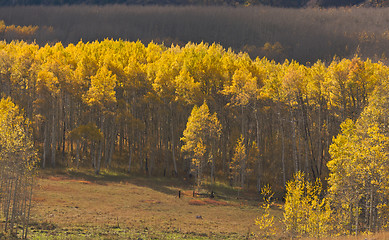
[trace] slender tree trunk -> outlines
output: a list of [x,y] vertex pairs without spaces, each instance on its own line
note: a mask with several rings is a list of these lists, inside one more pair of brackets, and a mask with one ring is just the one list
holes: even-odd
[[80,141],[78,138],[76,141],[76,146],[77,144],[76,149],[76,165],[77,169],[79,168],[80,156]]
[[175,148],[174,131],[174,117],[173,112],[172,103],[170,103],[171,119],[171,143],[172,157],[173,161],[174,169],[175,176],[178,176],[177,163],[176,164],[175,152]]
[[244,141],[245,143],[246,139],[244,128],[244,105],[241,105],[241,134],[243,135]]
[[130,173],[131,171],[132,157],[133,153],[132,155],[133,147],[131,146],[131,142],[129,141],[128,140],[129,154],[129,161],[128,168],[127,172]]
[[318,143],[318,148],[317,146],[318,151],[317,160],[319,161],[318,164],[318,177],[321,178],[322,173],[323,152],[322,129],[322,106],[323,105],[319,104],[318,119],[318,137],[317,135]]
[[299,171],[299,165],[297,153],[296,140],[297,142],[296,133],[296,125],[291,108],[290,110],[290,114],[292,126],[292,130],[293,154],[295,173]]
[[[66,121],[65,114],[63,114],[63,126],[62,141],[62,158],[65,159],[65,152],[66,136]],[[65,108],[64,106],[64,110],[65,112]]]
[[[124,143],[124,130],[122,126],[123,125],[120,125],[119,128],[120,128],[118,132],[119,134],[119,156],[122,156],[123,149]],[[124,123],[120,123],[122,124]]]
[[[257,108],[255,106],[255,113],[254,111],[256,123],[256,142],[258,150],[260,149],[260,126],[258,114]],[[261,187],[261,168],[262,170],[261,163],[261,158],[259,153],[258,157],[257,162],[258,160],[258,170],[257,183],[258,191],[260,191]]]
[[213,185],[215,182],[215,159],[213,147],[215,146],[215,143],[213,144],[214,146],[211,146],[211,152],[210,156],[211,164],[211,184]]
[[[301,96],[298,96],[297,99],[299,99],[299,105],[301,110],[300,112],[300,116],[303,126],[304,133],[303,134],[304,143],[305,157],[305,171],[308,175],[309,169],[309,151],[308,140],[309,142],[308,135],[308,125],[305,112],[304,103],[304,102]],[[315,173],[313,172],[314,177],[315,177]]]
[[[133,148],[135,143],[132,141],[135,141],[135,135],[133,127],[133,119],[130,119],[130,126],[127,125],[128,138],[128,142],[129,156],[128,170],[126,171],[129,173],[131,172],[132,158],[133,152]],[[134,112],[134,109],[131,111]],[[128,129],[129,126],[130,129]],[[133,106],[132,108],[134,108]]]
[[[305,157],[305,171],[308,175],[309,169],[309,149],[307,141],[304,141]],[[314,176],[315,178],[315,175]]]
[[229,133],[227,132],[223,135],[226,137],[222,137],[221,142],[222,140],[222,150],[221,154],[222,160],[222,171],[225,175],[226,171],[226,166],[227,150],[227,142],[229,137],[228,136]]
[[[8,182],[6,190],[7,190],[6,195],[6,199],[4,207],[5,227],[5,231],[9,230],[8,229],[9,218],[9,214],[11,203],[12,194],[13,184],[13,177],[15,176],[10,176]],[[13,173],[12,175],[14,175]]]
[[105,167],[108,168],[109,149],[110,143],[110,136],[112,132],[110,130],[108,126],[104,129],[106,129],[106,131],[104,131],[103,150],[103,158]]
[[109,149],[108,161],[108,165],[110,168],[112,161],[112,159],[115,148],[115,138],[117,135],[115,131],[111,136],[111,139]]
[[47,148],[48,128],[47,130],[48,126],[48,123],[45,123],[44,126],[44,134],[43,151],[42,164],[42,168],[45,168],[46,166],[47,150],[48,152]]
[[51,141],[51,166],[54,168],[56,164],[56,137],[55,120],[55,110],[54,99],[53,102],[53,107],[52,124]]
[[[101,165],[102,153],[104,147],[105,137],[104,135],[103,138],[99,140],[97,148],[97,162],[95,166],[95,174],[99,174],[100,172]],[[99,126],[103,133],[104,133],[104,129],[103,129],[105,121],[104,115],[101,112],[100,114],[100,121]]]
[[138,170],[143,171],[144,157],[144,153],[142,145],[143,147],[145,143],[144,142],[144,141],[140,135],[139,133],[138,139],[139,137],[138,147],[140,159],[140,169]]
[[18,191],[19,193],[20,178],[19,176],[15,176],[15,186],[13,192],[12,210],[10,222],[10,232],[13,233],[14,229],[14,225],[16,220],[18,207],[17,204],[19,200]]
[[[77,110],[74,109],[74,104],[72,100],[70,98],[70,104],[69,102],[70,107],[69,112],[69,129],[72,130],[73,128],[73,115],[76,113],[73,113]],[[73,147],[73,139],[69,138],[68,143],[69,143],[68,148],[68,152],[70,147],[70,152],[71,154],[75,153],[72,151],[74,150]]]
[[359,229],[359,201],[357,198],[356,207],[356,211],[355,215],[356,213],[355,226],[355,235],[358,235]]
[[148,175],[151,176],[152,176],[153,167],[154,163],[154,155],[151,151],[149,154],[149,158],[148,158],[149,160],[148,167],[147,171],[148,169]]
[[280,121],[281,141],[282,147],[281,158],[282,168],[283,182],[283,186],[285,190],[286,188],[286,177],[285,160],[285,143],[284,128],[282,119],[280,117]]
[[373,203],[374,199],[373,196],[374,198],[373,193],[373,187],[371,187],[370,192],[370,201],[369,216],[369,226],[368,224],[369,228],[369,232],[373,231],[372,230],[373,220]]
[[[31,185],[30,189],[29,198],[28,210],[26,214],[27,214],[26,221],[28,223],[30,218],[31,205],[33,190],[33,186],[34,182],[33,181],[33,177],[31,177]],[[27,225],[25,229],[24,235],[24,239],[27,239],[28,231],[28,225]]]
[[103,141],[105,140],[101,140],[100,139],[98,148],[97,161],[97,165],[95,170],[95,174],[99,174],[100,172],[101,163],[102,155],[102,150],[104,146],[103,145]]
[[94,142],[92,143],[91,144],[91,148],[90,153],[91,151],[91,155],[93,167],[96,171],[97,165],[97,156],[96,152],[97,150],[96,145],[98,145]]
[[165,154],[164,159],[164,177],[166,176],[168,169],[169,155],[170,155],[168,151],[169,143],[168,139],[167,137],[166,142]]
[[202,177],[202,173],[203,163],[202,165],[203,159],[199,159],[198,170],[198,174],[197,183],[198,191],[199,191],[201,183]]
[[244,159],[246,158],[242,159],[241,168],[241,188],[245,187],[244,186],[245,177],[246,169],[246,159]]
[[[261,159],[263,158],[259,157],[258,162],[258,164],[257,168],[258,166],[257,172],[258,170],[257,183],[257,189],[259,193],[261,190],[261,182],[262,178],[261,180],[262,163]],[[266,138],[264,138],[264,149],[263,154],[265,153],[266,147]]]

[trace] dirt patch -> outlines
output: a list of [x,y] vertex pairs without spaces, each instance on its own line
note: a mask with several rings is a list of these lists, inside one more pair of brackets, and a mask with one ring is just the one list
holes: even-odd
[[91,181],[81,180],[72,179],[68,181],[73,182],[75,182],[85,184],[92,184],[92,182]]
[[202,200],[191,200],[187,203],[189,203],[189,205],[206,205],[207,203]]

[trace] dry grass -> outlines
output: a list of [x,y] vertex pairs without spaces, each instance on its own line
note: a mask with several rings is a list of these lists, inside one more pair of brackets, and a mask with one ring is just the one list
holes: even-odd
[[[337,240],[388,240],[389,238],[389,232],[381,232],[383,233],[371,234],[361,234],[357,236],[348,236],[330,237],[324,239]],[[304,240],[313,240],[317,238],[315,238],[307,238]]]
[[[157,238],[169,239],[172,234],[176,238],[205,239],[209,238],[216,239],[243,239],[250,235],[258,234],[254,221],[262,212],[255,204],[241,204],[218,199],[194,198],[189,194],[190,190],[188,186],[176,179],[141,178],[132,178],[124,176],[114,177],[96,177],[85,175],[76,176],[67,174],[52,176],[45,176],[44,174],[38,177],[33,199],[32,218],[34,229],[33,236],[49,236],[59,240],[68,234],[77,234],[74,229],[81,229],[85,235],[79,235],[91,239],[102,234],[112,234],[112,229],[120,229],[129,233],[122,238],[142,237],[142,239]],[[282,212],[279,208],[272,211],[276,216],[281,217]],[[107,239],[115,238],[120,239],[119,235],[109,235]],[[178,190],[182,190],[185,194],[178,198]],[[147,236],[143,236],[145,230],[147,230]]]
[[206,202],[205,202],[201,200],[193,199],[195,200],[189,200],[189,205],[206,205]]
[[[236,200],[236,196],[229,199],[217,197],[228,193],[219,191],[215,199],[203,198],[193,198],[191,187],[176,179],[164,179],[139,177],[135,178],[125,175],[103,174],[98,176],[85,172],[65,172],[54,175],[41,174],[38,178],[33,198],[31,239],[259,239],[265,234],[260,232],[254,223],[256,218],[261,215],[262,211],[258,206],[257,202],[245,199]],[[289,239],[290,237],[283,232],[282,220],[282,204],[273,204],[270,211],[275,217],[278,230],[275,239]],[[348,237],[328,238],[338,240],[380,240],[389,239],[389,233],[381,233],[373,235]],[[181,198],[178,198],[178,190],[181,190]]]

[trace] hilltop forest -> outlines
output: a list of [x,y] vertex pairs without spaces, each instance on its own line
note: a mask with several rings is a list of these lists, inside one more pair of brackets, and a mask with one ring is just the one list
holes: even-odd
[[191,167],[191,157],[180,150],[185,142],[181,141],[189,117],[194,106],[200,106],[203,112],[198,118],[206,118],[207,114],[215,114],[219,126],[213,141],[206,140],[212,147],[212,161],[204,163],[204,171],[214,176],[229,177],[235,145],[241,136],[249,154],[247,160],[239,167],[243,185],[262,182],[275,183],[281,188],[294,172],[302,169],[316,179],[328,176],[326,165],[330,158],[328,149],[333,137],[339,133],[341,123],[347,119],[357,120],[377,85],[387,79],[386,65],[361,60],[357,57],[351,59],[335,60],[327,65],[319,61],[308,67],[289,60],[280,65],[265,58],[253,60],[246,54],[223,49],[220,45],[196,44],[189,43],[184,47],[173,46],[169,47],[152,43],[146,46],[139,42],[105,40],[101,42],[71,44],[65,48],[59,43],[42,47],[22,42],[1,43],[1,93],[3,97],[10,97],[25,110],[25,114],[32,122],[34,141],[40,149],[42,167],[61,165],[74,166],[84,165],[93,166],[98,174],[101,166],[126,165],[127,171],[140,171],[152,175],[187,175]]
[[[24,116],[31,121],[32,139],[38,150],[39,164],[42,168],[63,166],[92,168],[98,175],[102,168],[111,168],[153,176],[182,176],[200,187],[204,181],[212,183],[217,179],[228,182],[233,186],[259,189],[266,184],[271,184],[276,193],[283,194],[291,185],[286,183],[299,171],[305,172],[307,179],[324,179],[329,176],[329,186],[334,195],[346,202],[337,201],[347,230],[352,231],[355,222],[362,231],[382,228],[386,222],[388,178],[387,150],[388,146],[387,114],[389,69],[385,64],[362,60],[356,56],[351,59],[335,59],[328,64],[318,61],[308,67],[293,61],[278,63],[265,58],[252,60],[246,53],[235,53],[216,44],[188,44],[183,47],[150,43],[146,46],[140,42],[105,40],[101,42],[70,44],[66,47],[59,43],[42,47],[24,42],[1,42],[0,49],[1,97],[9,97],[24,110]],[[359,215],[352,212],[366,209],[366,214]],[[348,201],[352,209],[342,209]],[[350,189],[359,189],[356,196]]]
[[25,6],[0,8],[0,37],[5,40],[0,42],[0,126],[1,191],[8,196],[0,198],[6,229],[23,229],[23,236],[27,237],[29,206],[31,202],[33,167],[48,168],[88,169],[98,177],[106,168],[128,175],[177,178],[200,191],[202,187],[222,183],[243,191],[261,193],[264,198],[264,213],[256,222],[260,229],[270,233],[274,222],[269,214],[272,196],[285,200],[283,216],[286,230],[294,236],[320,236],[379,231],[388,227],[389,205],[389,135],[388,122],[389,70],[386,56],[389,42],[387,9],[295,9],[227,7],[132,7],[115,5],[111,6]]

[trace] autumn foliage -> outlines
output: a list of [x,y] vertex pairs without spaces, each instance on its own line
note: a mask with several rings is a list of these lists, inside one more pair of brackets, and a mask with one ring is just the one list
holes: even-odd
[[26,238],[27,234],[31,203],[33,179],[33,171],[35,167],[36,159],[35,151],[31,137],[29,121],[23,117],[23,112],[8,98],[0,100],[0,192],[0,204],[1,208],[0,217],[2,220],[1,229],[9,238],[13,238],[17,236],[19,231],[19,237]]
[[[182,47],[174,45],[169,47],[151,42],[146,46],[140,42],[106,40],[65,45],[59,43],[42,47],[24,42],[0,42],[0,91],[2,97],[9,97],[24,110],[24,116],[31,120],[32,138],[39,150],[40,165],[44,168],[64,166],[92,168],[97,175],[104,168],[115,168],[155,176],[178,176],[195,177],[198,188],[205,182],[214,183],[215,179],[229,180],[242,188],[262,189],[263,183],[271,183],[276,193],[280,195],[285,191],[291,219],[286,222],[293,233],[320,237],[332,231],[345,232],[376,231],[387,226],[388,174],[386,120],[388,67],[380,62],[364,61],[357,56],[351,59],[335,59],[326,63],[319,61],[308,65],[286,60],[282,63],[257,58],[253,60],[245,53],[236,53],[217,44],[189,43]],[[327,229],[325,224],[330,213],[342,222],[340,229]],[[324,198],[322,184],[328,178],[328,194]]]

